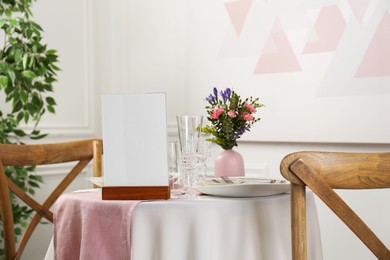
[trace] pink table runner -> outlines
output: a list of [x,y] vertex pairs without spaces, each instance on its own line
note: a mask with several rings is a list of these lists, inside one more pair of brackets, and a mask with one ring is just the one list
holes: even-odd
[[84,192],[82,193],[74,193],[61,195],[55,204],[54,221],[54,236],[55,260],[92,260],[106,260],[110,259],[121,260],[129,260],[131,248],[130,243],[130,235],[131,219],[134,208],[141,201],[103,201],[101,197],[101,192]]

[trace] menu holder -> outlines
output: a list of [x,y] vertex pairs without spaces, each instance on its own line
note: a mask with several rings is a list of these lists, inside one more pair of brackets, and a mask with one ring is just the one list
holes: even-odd
[[103,95],[102,100],[102,116],[104,151],[104,185],[102,188],[102,200],[149,200],[170,199],[170,193],[168,177],[167,156],[166,102],[164,93],[152,93],[150,94],[121,94]]

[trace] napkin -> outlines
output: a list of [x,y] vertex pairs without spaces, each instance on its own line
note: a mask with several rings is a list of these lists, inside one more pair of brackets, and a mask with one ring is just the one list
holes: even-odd
[[102,201],[100,192],[86,192],[82,193],[62,194],[55,204],[54,221],[54,238],[55,260],[88,260],[92,259],[97,260],[101,260],[114,259],[119,260],[130,259],[131,251],[130,237],[131,221],[133,210],[140,201]]

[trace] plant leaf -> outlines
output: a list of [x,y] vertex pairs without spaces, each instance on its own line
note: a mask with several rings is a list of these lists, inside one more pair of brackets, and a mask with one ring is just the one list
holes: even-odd
[[47,134],[43,134],[35,136],[30,136],[30,139],[36,140],[41,139],[47,136]]
[[8,77],[3,75],[1,76],[0,77],[0,88],[4,88],[7,87],[8,83]]
[[22,137],[26,136],[26,133],[22,130],[18,129],[14,129],[14,131],[13,131],[17,136]]
[[30,79],[35,78],[36,76],[36,75],[33,71],[29,70],[26,70],[22,72],[23,77]]
[[12,70],[8,70],[8,74],[11,80],[13,86],[14,85],[16,84],[14,83],[15,81],[16,76],[14,71]]
[[52,105],[56,105],[56,103],[54,99],[55,98],[50,97],[46,97],[46,101],[49,105],[54,106]]
[[47,107],[48,111],[54,114],[55,112],[55,110],[53,106],[49,105]]
[[25,54],[23,56],[23,69],[26,70],[27,66],[28,56],[29,55]]

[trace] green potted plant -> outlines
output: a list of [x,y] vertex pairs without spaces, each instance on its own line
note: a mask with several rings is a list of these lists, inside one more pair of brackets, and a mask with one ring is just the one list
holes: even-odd
[[[47,136],[38,130],[38,124],[43,115],[47,112],[54,113],[56,103],[54,98],[49,95],[53,92],[53,84],[57,79],[56,73],[59,69],[56,65],[58,58],[56,51],[48,48],[43,42],[41,26],[32,20],[31,6],[34,0],[9,0],[0,2],[0,29],[3,46],[0,46],[0,97],[2,105],[0,109],[0,143],[21,144],[27,139],[39,139]],[[6,174],[20,187],[32,194],[42,181],[42,177],[35,175],[33,167],[6,167]],[[20,235],[26,219],[30,217],[31,212],[29,208],[19,203],[12,197],[14,210],[15,235]],[[0,240],[0,260],[5,256],[2,248],[3,242],[1,233]],[[0,233],[2,229],[2,223],[0,223]]]

